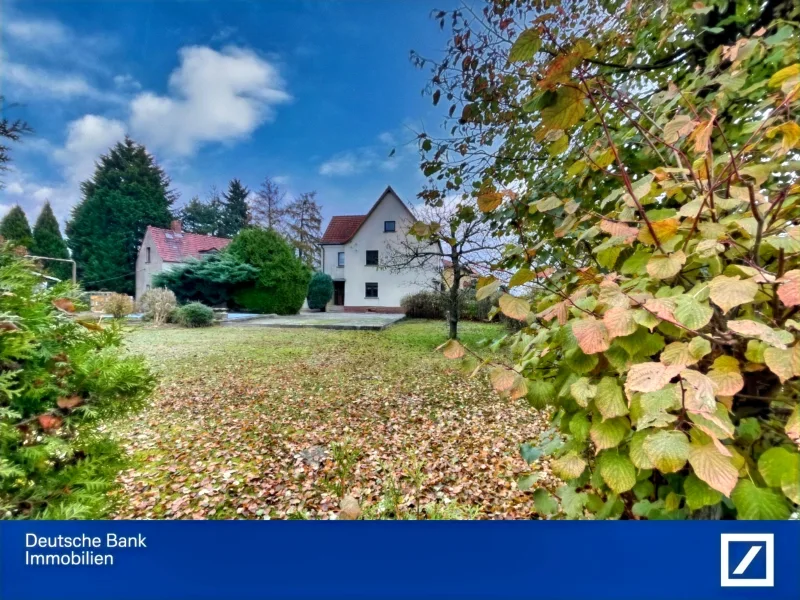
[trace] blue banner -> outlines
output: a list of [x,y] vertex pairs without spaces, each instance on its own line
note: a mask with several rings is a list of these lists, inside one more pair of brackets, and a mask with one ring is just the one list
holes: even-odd
[[598,522],[576,521],[482,522],[387,522],[156,521],[24,522],[0,522],[0,599],[5,600],[69,599],[82,600],[197,599],[242,600],[267,598],[386,599],[444,598],[620,600],[673,599],[800,599],[800,522]]

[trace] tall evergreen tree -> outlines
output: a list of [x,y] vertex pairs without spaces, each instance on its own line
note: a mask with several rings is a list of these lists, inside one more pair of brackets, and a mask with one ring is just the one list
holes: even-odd
[[250,192],[237,178],[230,181],[227,192],[224,195],[224,206],[222,218],[222,230],[219,235],[223,237],[232,237],[249,224],[249,216],[247,198]]
[[196,196],[192,198],[190,202],[181,209],[180,214],[184,231],[191,233],[196,233],[206,235],[218,235],[222,228],[223,206],[216,190],[212,188],[212,193],[207,201],[202,201]]
[[32,241],[32,234],[28,220],[21,206],[15,204],[0,222],[0,234],[7,240],[24,247],[29,248]]
[[[31,254],[45,257],[66,259],[70,258],[68,248],[61,234],[58,222],[53,212],[49,202],[46,202],[34,225],[33,234],[33,240],[29,250]],[[48,272],[59,279],[66,280],[72,279],[72,268],[70,264],[56,261],[45,261],[44,265]]]
[[309,266],[314,269],[319,267],[320,252],[319,245],[321,238],[321,207],[316,200],[316,191],[301,194],[286,207],[287,225],[287,237],[291,244],[295,247],[298,257]]
[[117,143],[106,155],[101,156],[93,177],[81,184],[83,199],[73,208],[71,220],[67,224],[68,244],[78,265],[79,275],[87,289],[104,289],[130,294],[134,292],[136,256],[147,226],[168,227],[172,219],[171,208],[176,196],[169,188],[170,180],[143,146],[126,137],[125,141]]

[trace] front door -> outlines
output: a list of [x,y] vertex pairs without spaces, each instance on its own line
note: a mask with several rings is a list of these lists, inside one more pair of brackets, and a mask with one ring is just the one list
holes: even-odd
[[333,303],[337,306],[344,306],[345,281],[333,281],[334,288]]

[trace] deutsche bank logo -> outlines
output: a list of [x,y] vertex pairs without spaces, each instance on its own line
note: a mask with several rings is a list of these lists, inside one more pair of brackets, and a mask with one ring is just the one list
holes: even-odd
[[721,587],[774,587],[774,534],[721,534]]

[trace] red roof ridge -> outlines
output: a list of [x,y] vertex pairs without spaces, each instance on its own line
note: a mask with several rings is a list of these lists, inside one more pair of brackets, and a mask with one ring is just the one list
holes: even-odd
[[202,234],[185,232],[177,232],[171,229],[152,226],[146,228],[150,231],[159,256],[166,262],[184,262],[189,258],[198,258],[203,254],[210,251],[220,251],[230,243],[232,239]]

